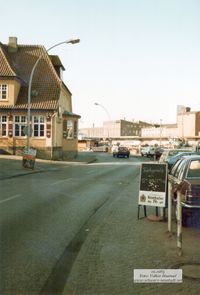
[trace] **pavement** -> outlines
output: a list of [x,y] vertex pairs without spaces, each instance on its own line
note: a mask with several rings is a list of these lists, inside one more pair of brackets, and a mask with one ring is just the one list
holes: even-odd
[[39,173],[45,171],[49,169],[49,165],[73,165],[88,164],[96,161],[96,157],[95,154],[87,152],[88,153],[80,152],[76,158],[66,161],[61,161],[45,160],[36,158],[34,168],[35,169],[25,168],[22,165],[22,156],[10,155],[1,155],[0,153],[0,180],[10,178],[22,176],[28,174]]

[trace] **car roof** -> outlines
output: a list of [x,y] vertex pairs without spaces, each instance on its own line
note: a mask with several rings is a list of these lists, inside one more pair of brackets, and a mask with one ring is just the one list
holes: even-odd
[[186,151],[184,152],[180,152],[172,156],[170,159],[182,156],[187,156],[198,155],[194,153],[196,152],[190,151]]
[[187,159],[191,159],[191,160],[195,159],[199,160],[198,159],[200,160],[200,155],[196,154],[192,155],[186,155],[181,158]]

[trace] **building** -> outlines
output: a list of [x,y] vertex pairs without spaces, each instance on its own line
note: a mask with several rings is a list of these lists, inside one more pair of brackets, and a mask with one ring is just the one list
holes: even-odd
[[139,121],[140,122],[135,122],[123,120],[115,120],[113,121],[107,121],[103,122],[103,126],[101,127],[83,128],[79,130],[79,134],[81,134],[83,138],[84,137],[91,138],[97,138],[107,140],[105,139],[110,139],[114,140],[121,139],[124,137],[133,137],[139,138],[137,137],[141,136],[141,131],[143,127],[147,126],[151,126],[151,124],[145,122]]
[[200,111],[191,111],[191,108],[189,107],[181,107],[177,113],[177,119],[178,133],[178,137],[184,140],[185,139],[189,140],[197,138],[197,139],[200,138]]
[[81,117],[72,112],[72,94],[62,80],[62,72],[65,70],[58,56],[50,56],[42,45],[18,45],[16,37],[10,37],[7,45],[0,42],[0,150],[6,151],[13,154],[21,154],[23,149],[27,144],[27,129],[28,87],[30,74],[36,61],[41,57],[33,76],[30,107],[31,115],[31,132],[30,143],[31,147],[37,149],[37,157],[51,159],[62,159],[74,157],[77,153],[78,145],[78,119]]
[[79,134],[81,134],[81,139],[89,140],[96,139],[96,141],[103,140],[111,140],[113,145],[117,143],[124,144],[129,146],[140,145],[138,144],[145,145],[145,144],[152,145],[159,145],[170,146],[171,144],[183,142],[191,144],[195,144],[200,138],[200,111],[191,111],[191,109],[187,107],[181,106],[177,106],[177,122],[172,124],[163,124],[162,121],[158,124],[149,123],[141,121],[137,122],[123,120],[109,121],[103,122],[103,127],[83,128],[79,130]]
[[153,126],[149,127],[143,128],[141,134],[141,138],[142,144],[150,144],[148,143],[155,145],[167,144],[171,138],[172,139],[177,138],[177,124],[154,124]]
[[161,143],[166,144],[170,142],[177,141],[185,142],[193,144],[200,139],[200,111],[192,111],[189,107],[179,106],[177,108],[177,120],[176,124],[165,124],[155,125],[151,127],[143,128],[141,137],[142,141],[146,143],[152,141],[155,143]]

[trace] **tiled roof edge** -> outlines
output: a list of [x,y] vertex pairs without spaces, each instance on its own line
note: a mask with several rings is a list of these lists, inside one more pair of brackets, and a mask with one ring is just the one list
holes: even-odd
[[14,70],[12,68],[8,60],[7,55],[4,49],[4,45],[0,42],[0,49],[4,58],[4,59],[6,63],[9,68],[10,71],[12,72],[13,76],[16,76],[16,74]]

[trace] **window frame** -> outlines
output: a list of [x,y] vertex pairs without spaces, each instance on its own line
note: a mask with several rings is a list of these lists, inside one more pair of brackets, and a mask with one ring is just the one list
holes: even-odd
[[[20,137],[25,138],[26,136],[26,135],[23,130],[23,128],[27,126],[27,117],[24,115],[16,115],[14,116],[13,127],[14,127],[13,130],[13,136],[16,137]],[[16,126],[19,126],[19,135],[16,134],[17,129]],[[16,118],[19,117],[19,121],[16,121]],[[25,121],[22,120],[22,118],[25,118]]]
[[[8,84],[0,83],[0,101],[8,101]],[[4,94],[6,96],[7,97],[3,98]],[[6,87],[6,89],[3,89],[3,87]]]
[[[45,138],[46,136],[46,117],[43,115],[33,115],[32,118],[32,137],[37,138]],[[37,125],[38,129],[36,130],[35,128]],[[38,134],[37,136],[35,133],[36,131]],[[34,120],[38,119],[37,120],[37,121]],[[44,126],[43,127],[43,128],[40,127]],[[43,133],[43,135],[40,134]],[[41,120],[42,119],[44,120]]]
[[70,119],[71,120],[67,119],[66,124],[66,135],[67,139],[74,139],[74,121]]
[[[0,115],[0,137],[7,137],[8,135],[8,116],[6,115]],[[4,132],[2,132],[3,130],[2,126],[6,126],[5,127],[6,134],[3,135],[2,133]],[[7,118],[6,119],[6,121],[3,121],[3,117]]]
[[64,139],[73,140],[78,138],[78,120],[70,119],[68,118],[64,118],[63,121],[63,137]]

